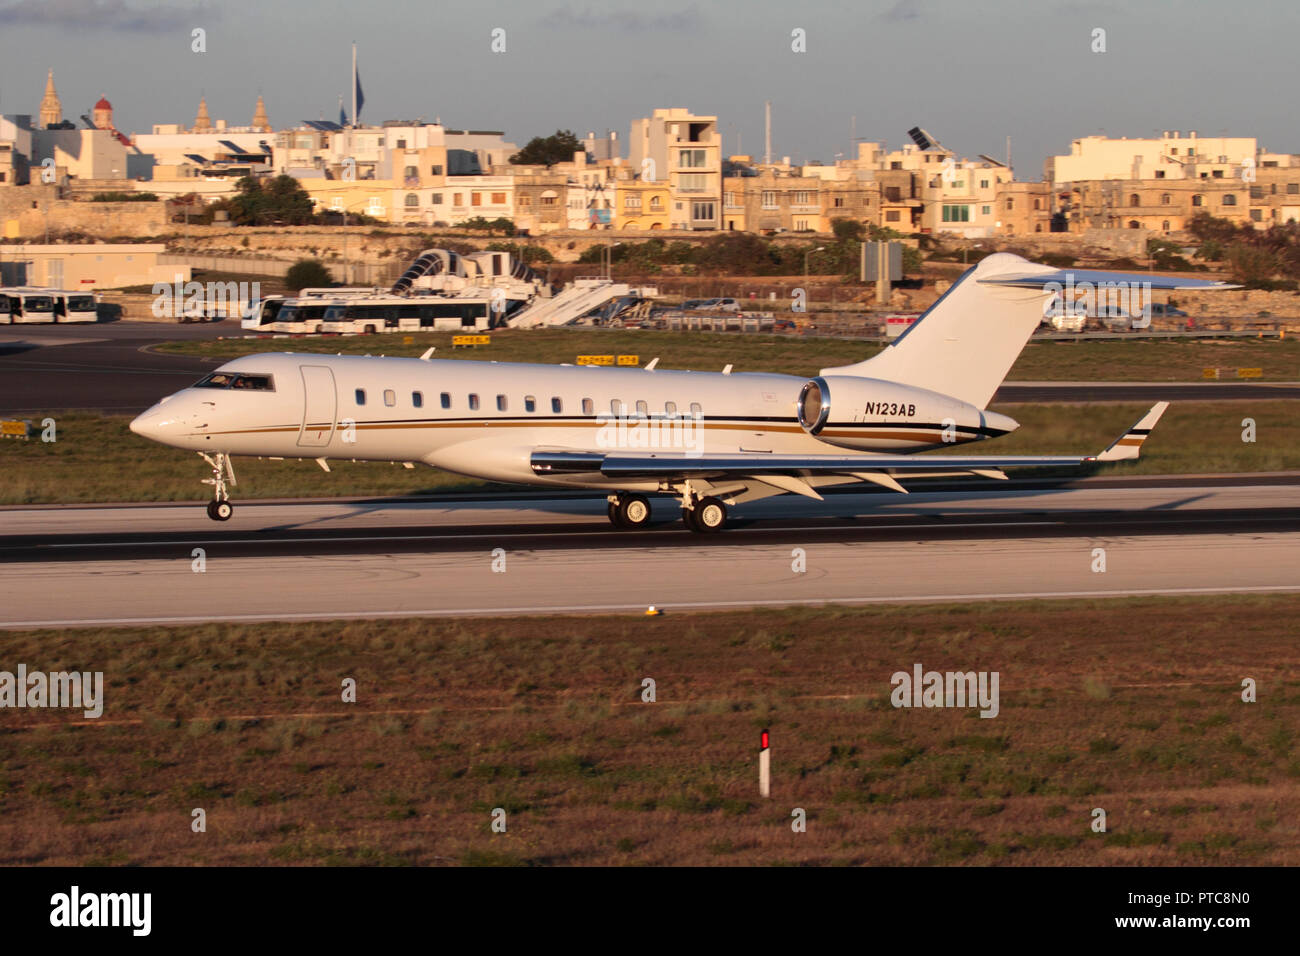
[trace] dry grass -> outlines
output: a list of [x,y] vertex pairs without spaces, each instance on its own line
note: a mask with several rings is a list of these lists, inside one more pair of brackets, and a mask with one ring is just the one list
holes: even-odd
[[[150,442],[128,431],[129,417],[71,413],[57,417],[59,441],[47,445],[37,440],[0,442],[0,504],[132,501],[196,501],[207,492],[200,482],[208,469],[196,455]],[[1300,470],[1300,423],[1294,402],[1236,402],[1174,404],[1164,417],[1138,461],[1101,467],[1101,473],[1123,475]],[[411,470],[387,463],[331,462],[332,473],[324,474],[314,462],[237,459],[235,498],[412,495],[501,487],[422,467]],[[978,454],[1090,454],[1101,450],[1147,410],[1144,404],[1089,405],[1008,405],[998,407],[1022,423],[1018,432],[979,446]],[[1242,418],[1249,416],[1257,422],[1257,442],[1242,443]]]
[[[108,684],[106,713],[98,724],[53,711],[6,710],[0,744],[0,861],[5,863],[222,864],[1300,864],[1299,651],[1293,634],[1300,596],[843,609],[625,617],[370,622],[4,634],[4,666],[102,668]],[[996,669],[1001,674],[1001,714],[984,721],[969,711],[892,709],[889,675],[920,661],[927,669]],[[761,727],[773,728],[774,784],[770,802],[756,795],[755,749]],[[1242,677],[1258,680],[1259,703],[1240,703]],[[340,703],[340,681],[358,680],[358,704]],[[789,822],[796,806],[808,811],[808,833],[792,833]],[[508,833],[490,833],[490,812],[508,811]],[[208,832],[189,831],[193,807],[207,810]],[[642,678],[657,680],[657,703],[639,700]],[[1108,812],[1107,834],[1088,828],[1096,806]]]

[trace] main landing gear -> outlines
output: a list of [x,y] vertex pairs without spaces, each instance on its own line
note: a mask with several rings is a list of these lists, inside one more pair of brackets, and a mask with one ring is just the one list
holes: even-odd
[[210,519],[217,521],[226,521],[233,515],[233,506],[229,499],[226,488],[227,484],[233,485],[237,484],[230,457],[227,453],[218,452],[211,455],[199,451],[200,456],[212,467],[213,477],[204,479],[203,483],[213,485],[214,500],[208,503],[206,511]]
[[684,506],[682,510],[683,522],[689,530],[701,533],[719,532],[725,527],[728,519],[728,509],[720,499],[710,496],[690,499],[690,506]]
[[608,496],[607,515],[611,523],[617,528],[625,530],[634,530],[648,527],[651,517],[651,509],[647,498],[638,494],[618,494]]
[[[682,519],[687,529],[701,534],[722,531],[728,523],[728,508],[721,499],[711,496],[700,497],[688,491],[682,495]],[[649,525],[651,517],[651,507],[646,497],[639,494],[620,493],[608,496],[607,515],[611,523],[617,528],[625,530],[643,529]]]

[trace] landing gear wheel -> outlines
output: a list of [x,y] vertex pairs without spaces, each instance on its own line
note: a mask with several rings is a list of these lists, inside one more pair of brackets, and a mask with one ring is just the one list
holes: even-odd
[[726,505],[719,499],[715,497],[706,497],[697,502],[693,511],[694,519],[693,530],[698,530],[704,532],[719,532],[725,527],[728,516]]
[[202,452],[198,453],[212,468],[212,478],[203,479],[203,483],[213,486],[214,499],[207,504],[207,514],[212,520],[225,521],[233,515],[233,506],[227,496],[227,484],[237,484],[229,455],[223,452],[217,452],[212,455]]
[[643,528],[649,523],[651,516],[651,509],[648,501],[643,495],[626,495],[620,497],[616,510],[616,516],[620,527],[631,530]]
[[697,512],[688,508],[683,508],[681,513],[683,522],[686,528],[693,532],[698,532],[701,530],[698,526],[697,521]]

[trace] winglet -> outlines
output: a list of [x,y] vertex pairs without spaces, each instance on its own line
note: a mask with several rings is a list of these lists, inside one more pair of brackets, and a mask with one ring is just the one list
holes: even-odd
[[1143,443],[1162,415],[1169,406],[1169,402],[1160,402],[1155,405],[1133,426],[1129,429],[1096,458],[1097,461],[1113,461],[1137,459]]

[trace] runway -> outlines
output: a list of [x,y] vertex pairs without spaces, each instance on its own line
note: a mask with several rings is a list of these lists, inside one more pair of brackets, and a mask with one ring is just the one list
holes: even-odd
[[[195,506],[11,509],[0,512],[0,549],[6,598],[3,620],[6,627],[104,626],[139,623],[642,611],[649,603],[672,610],[800,604],[896,602],[1300,591],[1300,484],[1172,484],[969,493],[931,492],[902,496],[841,494],[822,504],[784,497],[738,509],[738,527],[719,535],[694,535],[665,520],[646,532],[614,532],[605,521],[603,499],[565,497],[422,503],[384,501],[240,504],[232,521],[216,526]],[[667,520],[676,505],[656,500],[657,511]],[[1105,571],[1096,571],[1096,548],[1105,549]],[[202,549],[203,571],[194,571],[194,548]]]
[[161,398],[191,384],[221,362],[185,356],[177,356],[147,351],[146,346],[169,340],[209,339],[232,332],[232,322],[190,324],[125,322],[67,325],[0,325],[0,415],[25,415],[72,410],[90,410],[121,414],[137,414]]
[[[183,325],[156,323],[116,322],[91,325],[34,325],[0,326],[0,415],[32,415],[71,410],[86,410],[136,415],[163,397],[190,385],[224,360],[172,355],[149,351],[146,346],[169,340],[214,338],[220,335],[238,335],[241,331],[228,322]],[[1191,382],[1161,383],[1024,382],[1004,384],[995,394],[994,403],[1035,402],[1190,401],[1300,399],[1300,383]],[[267,351],[293,348],[292,342],[267,341]]]

